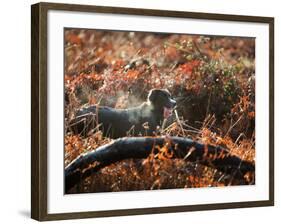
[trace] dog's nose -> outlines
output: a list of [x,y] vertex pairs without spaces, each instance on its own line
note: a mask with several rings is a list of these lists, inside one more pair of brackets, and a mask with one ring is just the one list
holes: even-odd
[[172,107],[175,107],[177,103],[176,102],[176,101],[172,99],[170,100]]

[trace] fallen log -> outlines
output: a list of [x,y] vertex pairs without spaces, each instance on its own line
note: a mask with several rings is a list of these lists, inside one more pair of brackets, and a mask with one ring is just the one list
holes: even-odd
[[251,171],[255,171],[255,165],[247,161],[245,161],[234,155],[230,154],[229,150],[223,148],[219,146],[205,145],[187,138],[177,137],[123,137],[125,138],[120,138],[108,144],[101,146],[94,150],[79,156],[79,157],[72,161],[65,169],[65,192],[68,192],[69,190],[83,179],[104,167],[119,161],[132,158],[147,158],[151,153],[158,154],[163,146],[169,151],[169,158],[181,158],[187,161],[192,161],[204,165],[212,167],[224,173],[233,175],[234,178],[243,178],[246,173]]

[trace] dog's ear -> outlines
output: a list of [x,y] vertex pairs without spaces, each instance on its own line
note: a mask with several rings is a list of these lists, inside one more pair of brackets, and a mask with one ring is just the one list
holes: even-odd
[[158,89],[151,89],[149,92],[147,99],[148,101],[153,102],[156,100],[157,90]]

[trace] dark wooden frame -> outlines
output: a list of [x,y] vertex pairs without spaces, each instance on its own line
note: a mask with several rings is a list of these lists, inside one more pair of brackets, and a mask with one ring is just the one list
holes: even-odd
[[[174,11],[165,11],[145,9],[108,7],[98,6],[46,3],[39,3],[31,6],[31,55],[32,59],[31,68],[31,136],[32,134],[31,143],[31,176],[31,218],[42,221],[47,220],[72,219],[83,218],[117,216],[178,212],[234,208],[249,207],[270,206],[274,206],[274,18],[270,17],[263,17],[215,14]],[[269,121],[269,165],[269,200],[259,201],[195,205],[148,208],[102,211],[95,211],[71,213],[52,214],[48,214],[47,209],[47,121],[47,24],[47,14],[48,10],[63,10],[70,11],[91,12],[153,16],[157,16],[204,19],[262,23],[269,24],[269,60],[270,64],[269,69],[269,87],[270,91],[269,96],[269,100],[270,104],[269,111],[270,116]]]

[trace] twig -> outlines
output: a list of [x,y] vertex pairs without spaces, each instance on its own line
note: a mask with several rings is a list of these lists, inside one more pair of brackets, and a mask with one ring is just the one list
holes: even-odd
[[181,129],[183,136],[185,136],[185,133],[180,120],[176,109],[174,110],[176,117],[176,118]]
[[240,133],[240,134],[237,138],[235,142],[235,144],[237,144],[241,137],[244,136],[245,138],[245,134],[244,133]]
[[243,113],[236,122],[231,126],[230,127],[225,135],[226,137],[232,129],[237,125],[242,118],[243,117]]
[[185,122],[183,122],[183,125],[194,130],[195,131],[201,132],[199,131],[201,130],[194,127],[189,125]]

